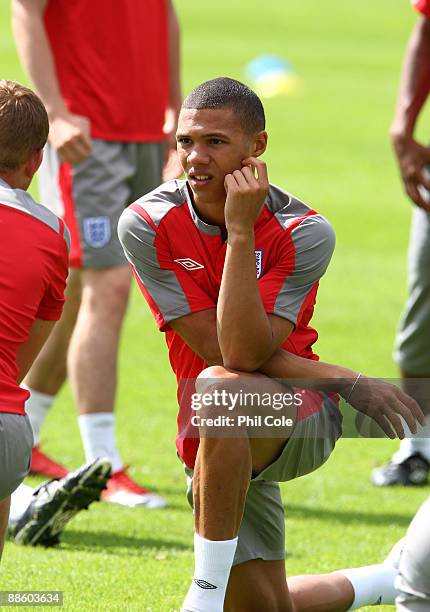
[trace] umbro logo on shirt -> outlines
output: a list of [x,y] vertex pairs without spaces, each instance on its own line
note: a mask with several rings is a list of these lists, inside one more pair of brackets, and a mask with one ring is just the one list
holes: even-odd
[[187,270],[194,270],[203,269],[204,267],[203,265],[197,262],[190,258],[184,258],[180,259],[175,259],[174,261],[178,263],[182,266]]

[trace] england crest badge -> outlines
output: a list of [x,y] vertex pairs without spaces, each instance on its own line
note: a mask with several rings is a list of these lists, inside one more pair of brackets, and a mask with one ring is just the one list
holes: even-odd
[[88,217],[84,219],[83,224],[85,242],[90,246],[94,248],[101,248],[108,244],[111,238],[111,224],[109,216],[99,216],[97,217]]
[[263,257],[263,250],[261,249],[257,249],[256,251],[255,249],[256,265],[256,269],[257,279],[261,278],[262,272],[262,267],[263,261],[262,263]]

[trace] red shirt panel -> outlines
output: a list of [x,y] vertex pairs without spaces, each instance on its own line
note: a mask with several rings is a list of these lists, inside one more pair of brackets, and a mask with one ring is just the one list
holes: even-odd
[[167,12],[166,0],[49,0],[44,16],[46,29],[53,53],[58,77],[62,94],[70,111],[88,117],[91,121],[91,133],[94,138],[117,141],[140,142],[161,141],[164,137],[163,129],[165,110],[168,103],[169,82]]
[[19,374],[16,359],[17,351],[20,345],[26,341],[35,319],[50,320],[59,320],[64,302],[64,291],[68,270],[68,253],[66,241],[62,235],[44,222],[21,210],[5,205],[0,202],[0,286],[0,411],[25,414],[24,406],[29,394],[16,383]]

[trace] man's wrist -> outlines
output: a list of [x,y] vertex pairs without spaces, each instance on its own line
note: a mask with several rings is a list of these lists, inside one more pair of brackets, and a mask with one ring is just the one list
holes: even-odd
[[53,104],[49,104],[45,103],[45,105],[48,115],[49,121],[52,122],[60,118],[66,118],[70,114],[67,108],[62,100],[61,101]]
[[228,233],[228,237],[227,241],[230,246],[246,246],[250,244],[254,245],[254,228],[248,228],[240,227],[238,228],[227,228]]
[[405,145],[409,143],[413,140],[414,126],[409,125],[405,122],[394,122],[391,126],[389,132],[390,138],[394,146],[400,146]]

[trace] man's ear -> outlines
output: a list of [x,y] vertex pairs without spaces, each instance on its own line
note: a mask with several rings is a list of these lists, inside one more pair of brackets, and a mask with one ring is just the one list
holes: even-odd
[[267,147],[268,137],[268,135],[266,131],[261,131],[256,135],[254,143],[254,150],[253,155],[254,157],[258,157],[262,155],[265,151]]
[[43,156],[43,149],[39,149],[32,152],[30,157],[25,165],[25,173],[28,178],[32,179],[35,174],[39,168],[42,162]]

